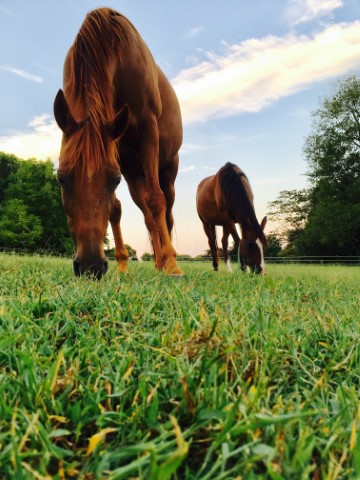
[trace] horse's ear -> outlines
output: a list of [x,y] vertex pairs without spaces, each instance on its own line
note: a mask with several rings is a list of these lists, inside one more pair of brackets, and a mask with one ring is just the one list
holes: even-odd
[[260,226],[263,231],[264,231],[267,221],[267,216],[265,216],[261,222]]
[[76,128],[77,123],[71,113],[65,98],[64,92],[60,89],[57,94],[54,101],[54,113],[55,119],[59,127],[64,133],[68,133]]
[[129,107],[127,104],[118,112],[113,120],[107,123],[106,127],[108,132],[113,140],[119,139],[125,132],[128,126],[130,114]]

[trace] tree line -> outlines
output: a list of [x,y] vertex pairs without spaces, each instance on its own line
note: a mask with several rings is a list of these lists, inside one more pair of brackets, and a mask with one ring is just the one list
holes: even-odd
[[[276,199],[268,204],[269,209],[268,216],[277,222],[278,228],[267,236],[269,245],[267,256],[288,255],[360,255],[360,77],[349,76],[335,85],[333,93],[322,101],[321,105],[313,114],[312,130],[304,144],[304,154],[307,164],[308,187],[300,190],[282,190]],[[22,160],[13,155],[0,152],[0,248],[22,249],[26,251],[47,251],[57,254],[71,254],[74,250],[61,200],[61,190],[56,178],[52,161]],[[136,251],[127,244],[131,259],[137,259]],[[141,260],[151,260],[153,255],[146,251],[142,256]],[[184,259],[191,259],[190,255],[179,255]]]
[[304,144],[304,156],[308,167],[307,174],[309,186],[300,190],[283,190],[275,200],[269,203],[269,217],[278,222],[279,226],[273,236],[283,247],[282,255],[360,255],[360,77],[352,75],[336,83],[332,94],[323,100],[320,106],[313,114],[312,130]]
[[63,210],[60,188],[55,175],[54,164],[49,160],[40,162],[35,159],[23,160],[14,155],[0,152],[0,248],[8,249],[9,248],[22,249],[26,251],[47,251],[60,254],[67,254],[73,251],[72,241],[68,232],[66,217]]

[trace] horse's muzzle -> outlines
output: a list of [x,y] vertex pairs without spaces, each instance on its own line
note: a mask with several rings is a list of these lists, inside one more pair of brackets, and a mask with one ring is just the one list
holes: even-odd
[[74,258],[73,264],[74,272],[76,276],[80,276],[85,275],[89,278],[99,280],[105,275],[108,269],[108,261],[105,259],[95,263],[89,264],[83,264],[78,260]]

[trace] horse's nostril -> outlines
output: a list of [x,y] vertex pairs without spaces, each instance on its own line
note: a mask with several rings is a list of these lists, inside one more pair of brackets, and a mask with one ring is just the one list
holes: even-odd
[[108,268],[108,264],[107,260],[104,260],[101,264],[95,265],[94,265],[90,268],[90,272],[94,279],[99,280],[103,277],[102,276],[106,274]]
[[73,263],[74,272],[76,276],[80,276],[85,275],[89,278],[93,278],[99,281],[106,272],[107,272],[108,268],[108,264],[107,260],[102,260],[93,263],[89,265],[89,264],[85,262],[81,262],[74,258]]
[[103,273],[99,270],[95,270],[93,271],[91,276],[88,277],[91,278],[95,280],[101,280]]

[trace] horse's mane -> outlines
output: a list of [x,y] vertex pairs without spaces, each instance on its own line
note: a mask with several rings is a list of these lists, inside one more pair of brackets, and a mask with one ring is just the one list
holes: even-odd
[[227,162],[219,171],[219,177],[220,187],[229,207],[229,212],[234,221],[242,226],[246,224],[247,220],[251,222],[255,228],[259,230],[259,236],[263,238],[263,232],[258,222],[252,202],[249,196],[248,191],[245,187],[243,179],[249,184],[249,180],[243,171],[234,164]]
[[[114,106],[112,77],[115,73],[110,71],[110,66],[114,58],[114,52],[124,51],[123,46],[127,39],[127,33],[119,20],[125,18],[115,11],[107,8],[102,8],[90,12],[85,19],[67,56],[67,74],[65,89],[66,99],[72,112],[73,108],[85,118],[75,118],[80,121],[76,130],[64,145],[64,156],[70,169],[74,167],[81,158],[83,163],[82,167],[90,174],[99,170],[104,161],[108,162],[110,167],[117,167],[117,151],[116,144],[104,131],[104,125],[115,117]],[[136,31],[134,27],[127,21],[130,26]]]

